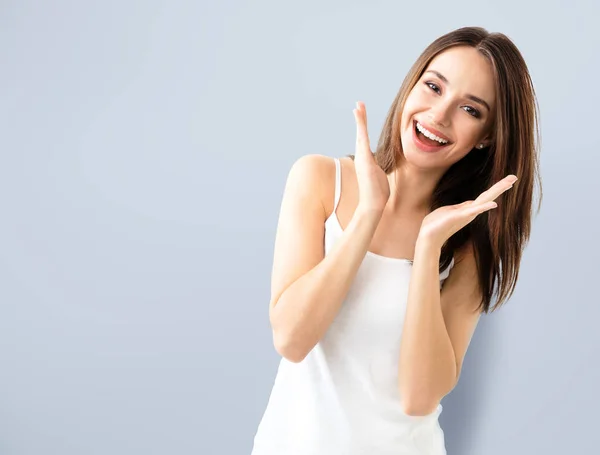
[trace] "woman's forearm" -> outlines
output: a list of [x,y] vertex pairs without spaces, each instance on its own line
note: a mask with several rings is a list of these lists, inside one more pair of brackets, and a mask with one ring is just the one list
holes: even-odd
[[421,238],[417,243],[409,287],[407,307],[401,342],[399,365],[399,388],[404,407],[408,414],[423,415],[433,411],[441,399],[452,387],[456,373],[455,354],[445,324],[441,308],[440,295],[439,264],[441,248]]
[[280,354],[289,360],[299,362],[309,353],[325,333],[337,314],[368,249],[381,217],[381,213],[364,210],[358,207],[350,222],[329,253],[320,263],[293,283],[285,290],[271,309],[270,318],[276,348]]

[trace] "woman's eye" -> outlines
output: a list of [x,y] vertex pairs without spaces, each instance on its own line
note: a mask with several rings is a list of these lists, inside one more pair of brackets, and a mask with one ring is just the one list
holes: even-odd
[[431,88],[432,88],[433,91],[439,92],[439,88],[434,84],[429,82],[424,83]]
[[479,118],[480,116],[480,112],[476,109],[473,108],[469,106],[464,106],[469,109],[471,110],[467,111],[469,114],[476,118]]

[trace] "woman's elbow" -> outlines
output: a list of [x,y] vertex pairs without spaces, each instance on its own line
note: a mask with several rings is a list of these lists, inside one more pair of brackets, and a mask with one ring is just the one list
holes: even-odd
[[308,351],[292,339],[292,337],[279,334],[273,330],[273,343],[276,351],[287,360],[294,363],[300,363],[308,355]]

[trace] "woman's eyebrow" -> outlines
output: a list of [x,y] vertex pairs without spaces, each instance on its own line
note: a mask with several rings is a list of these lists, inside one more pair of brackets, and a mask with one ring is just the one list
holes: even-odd
[[[488,111],[491,111],[489,104],[484,100],[476,96],[471,94],[467,94],[466,97],[467,98],[482,105],[486,107]],[[434,74],[442,80],[445,84],[450,85],[449,81],[448,80],[444,75],[439,72],[435,70],[430,69],[425,72],[430,72]]]

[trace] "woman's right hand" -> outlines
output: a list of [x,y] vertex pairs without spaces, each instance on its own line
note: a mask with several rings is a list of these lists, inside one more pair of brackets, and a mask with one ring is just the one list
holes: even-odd
[[359,191],[359,198],[358,207],[366,211],[371,212],[382,213],[390,195],[390,188],[386,173],[383,170],[377,163],[370,149],[370,146],[367,129],[366,109],[364,103],[360,102],[356,103],[357,108],[353,110],[357,126],[356,149],[354,162]]

